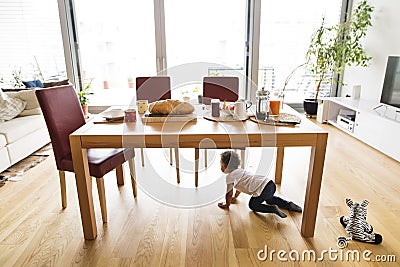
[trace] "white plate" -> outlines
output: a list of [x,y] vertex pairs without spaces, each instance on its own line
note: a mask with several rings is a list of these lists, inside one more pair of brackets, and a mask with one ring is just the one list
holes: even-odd
[[112,110],[108,110],[101,113],[100,114],[102,117],[108,120],[114,120],[123,118],[125,115],[124,111],[121,109],[110,109]]

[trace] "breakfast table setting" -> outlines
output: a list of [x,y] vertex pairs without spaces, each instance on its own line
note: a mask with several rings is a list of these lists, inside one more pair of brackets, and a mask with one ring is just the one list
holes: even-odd
[[272,114],[269,106],[264,109],[245,100],[240,100],[233,102],[217,101],[211,101],[211,105],[167,99],[149,103],[145,101],[137,102],[130,106],[124,107],[118,106],[109,108],[70,135],[70,141],[78,192],[84,236],[88,240],[96,239],[97,229],[93,205],[92,193],[89,189],[90,178],[88,174],[87,148],[194,148],[196,152],[194,169],[195,183],[195,189],[199,186],[198,175],[199,149],[242,149],[248,147],[277,147],[275,183],[281,183],[285,147],[296,147],[307,146],[311,147],[311,152],[301,228],[301,234],[305,237],[310,237],[314,235],[315,224],[327,142],[328,133],[287,105],[279,104],[278,114]]

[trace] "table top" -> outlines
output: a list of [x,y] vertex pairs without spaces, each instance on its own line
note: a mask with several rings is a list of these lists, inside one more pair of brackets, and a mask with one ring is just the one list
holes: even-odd
[[71,135],[80,135],[82,147],[96,147],[101,148],[114,147],[186,147],[209,148],[238,148],[255,146],[259,147],[268,146],[314,146],[316,141],[315,134],[326,134],[328,133],[291,108],[285,105],[282,112],[293,114],[301,118],[301,123],[295,126],[274,126],[256,123],[249,120],[242,122],[215,122],[204,119],[201,114],[195,122],[181,122],[151,123],[143,124],[139,117],[136,122],[130,123],[107,123],[97,124],[90,122],[77,130]]

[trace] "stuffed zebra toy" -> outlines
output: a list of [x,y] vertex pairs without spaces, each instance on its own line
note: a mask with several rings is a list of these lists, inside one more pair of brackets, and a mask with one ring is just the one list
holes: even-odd
[[341,236],[338,241],[338,246],[343,248],[347,246],[347,241],[352,240],[356,240],[369,243],[376,244],[380,244],[382,241],[382,236],[379,234],[373,233],[373,227],[367,223],[366,219],[367,215],[367,211],[366,206],[370,203],[366,200],[363,200],[360,204],[351,200],[352,199],[347,198],[346,203],[350,208],[350,216],[342,216],[340,219],[341,224],[345,227],[346,232],[351,236],[347,238]]

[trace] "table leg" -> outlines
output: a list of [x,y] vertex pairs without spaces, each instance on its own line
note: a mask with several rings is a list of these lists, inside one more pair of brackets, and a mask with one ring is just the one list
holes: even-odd
[[197,148],[195,148],[195,186],[197,189],[198,185],[198,178],[199,162],[199,149]]
[[244,169],[245,167],[245,160],[246,152],[246,148],[242,148],[244,149],[241,149],[241,168]]
[[83,229],[85,239],[92,240],[96,238],[97,234],[97,229],[94,211],[93,203],[93,199],[91,187],[91,180],[89,172],[87,153],[87,149],[82,149],[80,136],[70,136],[70,142],[72,157],[74,164],[74,169],[77,188],[79,204],[80,208],[81,218]]
[[284,147],[277,147],[276,163],[275,174],[275,183],[277,184],[281,184],[282,174],[283,167],[284,153]]
[[204,156],[205,164],[205,168],[208,168],[208,156],[207,149],[204,149]]
[[315,226],[319,200],[320,190],[322,179],[324,163],[326,149],[327,139],[327,133],[317,134],[316,145],[312,147],[311,152],[309,170],[306,191],[303,214],[302,218],[301,233],[303,237],[310,237],[314,236]]
[[[177,175],[177,182],[179,185],[180,181],[180,177],[179,162],[179,152],[178,148],[174,148],[175,156],[176,173]],[[172,152],[172,147],[171,150]],[[171,161],[172,163],[172,158]]]

